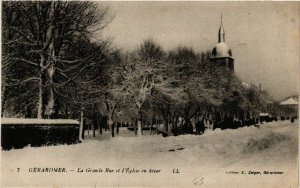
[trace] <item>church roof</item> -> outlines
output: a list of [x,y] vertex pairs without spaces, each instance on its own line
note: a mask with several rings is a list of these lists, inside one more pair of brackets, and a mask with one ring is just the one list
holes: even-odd
[[219,58],[228,57],[232,57],[232,52],[231,50],[225,42],[221,42],[217,44],[216,47],[213,48],[212,54],[212,58]]
[[221,18],[221,23],[218,34],[218,42],[216,46],[213,49],[211,56],[211,58],[221,58],[228,57],[232,58],[232,52],[228,45],[225,42],[225,32],[224,28],[222,24],[222,16]]

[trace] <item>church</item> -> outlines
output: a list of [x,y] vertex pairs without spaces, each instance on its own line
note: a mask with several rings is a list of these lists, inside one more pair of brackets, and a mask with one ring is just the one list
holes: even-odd
[[217,45],[213,48],[210,59],[212,63],[214,63],[220,66],[225,66],[229,68],[233,73],[234,71],[234,59],[232,56],[232,52],[230,48],[228,46],[225,41],[225,32],[222,21],[222,15],[221,18],[221,22],[218,34],[218,41]]

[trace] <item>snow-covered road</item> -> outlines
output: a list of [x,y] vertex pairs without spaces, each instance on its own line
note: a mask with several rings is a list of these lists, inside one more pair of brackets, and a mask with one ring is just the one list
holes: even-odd
[[[223,130],[207,131],[202,136],[190,135],[163,137],[159,135],[150,135],[146,133],[140,137],[134,136],[133,132],[129,132],[123,127],[116,138],[109,138],[109,132],[95,138],[88,136],[83,143],[74,145],[65,145],[35,148],[28,148],[6,151],[2,151],[1,182],[2,186],[65,186],[105,186],[118,186],[125,187],[132,186],[139,187],[143,186],[150,187],[256,187],[297,187],[298,130],[298,121],[293,124],[286,120],[264,124],[258,128],[253,126],[230,130]],[[59,168],[65,168],[66,172],[32,172],[42,170],[46,168]]]

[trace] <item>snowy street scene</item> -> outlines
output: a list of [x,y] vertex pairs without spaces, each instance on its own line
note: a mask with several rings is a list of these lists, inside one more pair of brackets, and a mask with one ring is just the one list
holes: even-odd
[[[202,136],[188,135],[164,137],[157,135],[149,135],[148,131],[141,139],[125,128],[120,129],[119,136],[113,139],[106,133],[94,138],[90,133],[82,144],[72,145],[65,145],[35,148],[27,147],[21,150],[2,151],[2,161],[11,161],[2,163],[2,177],[4,185],[30,185],[38,187],[44,185],[87,186],[95,186],[114,187],[119,185],[126,186],[139,187],[141,180],[146,188],[154,185],[158,187],[192,187],[203,179],[204,187],[217,187],[222,181],[222,187],[229,187],[241,184],[245,187],[253,187],[253,184],[267,184],[271,187],[297,187],[298,131],[298,125],[292,124],[288,120],[263,124],[260,128],[253,126],[230,130],[223,130],[207,131]],[[106,168],[117,170],[125,168],[133,169],[160,170],[160,173],[150,173],[144,174],[131,172],[119,173],[105,173]],[[61,166],[70,172],[66,173],[54,173],[40,172],[33,173],[29,171],[33,168],[56,168]],[[20,173],[16,176],[18,182],[11,178],[11,171],[20,168]],[[263,174],[266,172],[283,172],[283,174]],[[105,172],[89,172],[101,169]],[[260,172],[261,174],[251,174],[250,172]],[[77,173],[79,167],[83,172]],[[178,169],[179,174],[172,172]],[[239,174],[229,174],[234,172]],[[245,174],[241,174],[243,170]]]
[[256,2],[138,1],[125,2],[109,1],[5,1],[1,3],[1,161],[0,187],[189,187],[264,188],[269,187],[298,188],[299,126],[299,22],[299,2]]

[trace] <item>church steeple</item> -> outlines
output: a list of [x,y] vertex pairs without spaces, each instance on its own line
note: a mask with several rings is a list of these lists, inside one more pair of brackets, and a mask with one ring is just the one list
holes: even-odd
[[212,53],[210,58],[213,63],[217,65],[229,67],[230,70],[234,71],[234,59],[232,56],[232,52],[230,48],[228,46],[225,41],[225,32],[223,27],[223,23],[222,16],[221,14],[221,21],[218,36],[218,42],[216,46],[216,47],[213,48]]
[[222,13],[221,16],[221,22],[219,30],[219,35],[218,42],[220,43],[221,42],[225,42],[225,33],[222,23]]

